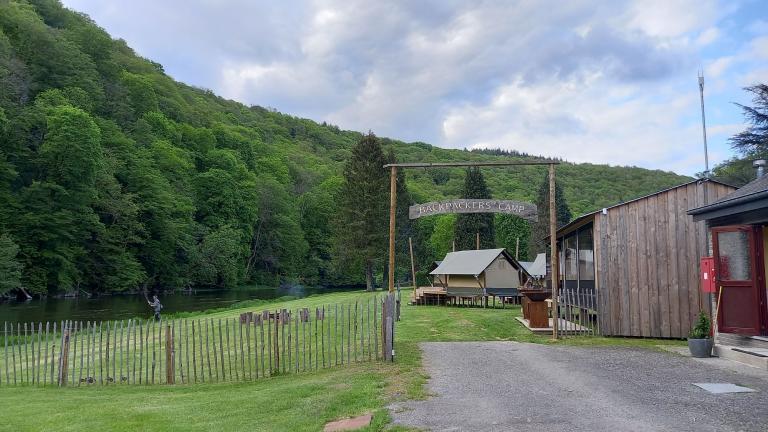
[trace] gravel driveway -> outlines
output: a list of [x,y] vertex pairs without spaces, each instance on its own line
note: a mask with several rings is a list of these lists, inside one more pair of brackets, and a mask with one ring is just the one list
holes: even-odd
[[[469,343],[423,343],[423,364],[430,377],[428,389],[434,396],[424,401],[411,401],[390,407],[395,424],[437,431],[768,431],[768,372],[744,366],[722,366],[726,361],[717,359],[701,361],[671,353],[638,349],[549,346],[509,342],[473,342]],[[711,394],[693,385],[702,382],[733,383],[759,390],[753,393]]]

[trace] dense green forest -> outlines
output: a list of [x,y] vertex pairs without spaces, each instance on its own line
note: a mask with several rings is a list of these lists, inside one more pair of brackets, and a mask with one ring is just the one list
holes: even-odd
[[[345,185],[343,170],[362,134],[221,98],[209,91],[178,83],[164,73],[161,64],[139,57],[123,40],[115,40],[84,15],[63,8],[57,0],[0,1],[0,247],[0,296],[21,286],[34,293],[89,292],[176,289],[191,286],[231,286],[244,283],[334,285],[364,283],[365,273],[360,266],[341,265],[337,252],[344,249],[336,214]],[[689,179],[672,173],[637,168],[565,163],[556,170],[568,204],[574,215],[659,190]],[[384,152],[402,161],[438,161],[526,159],[529,155],[493,151],[473,152],[441,149],[424,143],[407,143],[381,138]],[[546,172],[542,166],[483,170],[484,177],[493,197],[533,201]],[[401,181],[407,183],[409,201],[418,202],[460,195],[465,180],[462,169],[409,170]],[[420,265],[441,256],[451,242],[455,217],[425,218],[407,229],[414,241]],[[379,285],[383,277],[384,247],[374,269]],[[407,234],[398,235],[398,256],[406,256]],[[410,274],[401,258],[397,278],[407,280]]]

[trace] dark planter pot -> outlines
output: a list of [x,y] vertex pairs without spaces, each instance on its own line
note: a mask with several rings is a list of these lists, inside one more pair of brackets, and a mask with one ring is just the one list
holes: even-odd
[[711,357],[712,350],[713,346],[713,339],[709,338],[704,339],[688,339],[688,344],[690,352],[692,357],[699,358],[706,358]]

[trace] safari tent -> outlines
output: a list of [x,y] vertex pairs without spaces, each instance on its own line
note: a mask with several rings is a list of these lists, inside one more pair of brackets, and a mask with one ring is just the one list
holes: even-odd
[[530,276],[538,279],[546,277],[546,253],[540,253],[536,256],[535,261],[529,262],[520,261],[520,263]]
[[503,297],[512,297],[518,295],[518,289],[530,276],[520,263],[515,260],[505,249],[468,250],[448,253],[436,268],[429,273],[441,282],[446,291],[446,295],[450,297],[486,297],[490,296]]

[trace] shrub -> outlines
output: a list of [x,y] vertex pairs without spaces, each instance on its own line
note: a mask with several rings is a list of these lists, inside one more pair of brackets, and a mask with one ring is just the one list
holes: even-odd
[[707,314],[706,315],[703,311],[699,313],[698,318],[695,324],[690,333],[689,338],[694,339],[704,339],[710,337],[710,333],[711,327],[710,320]]

